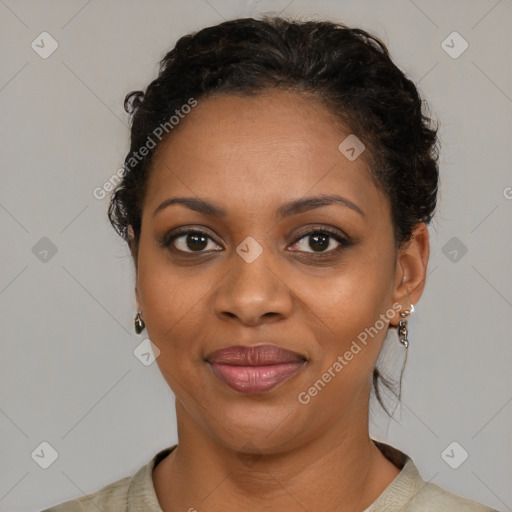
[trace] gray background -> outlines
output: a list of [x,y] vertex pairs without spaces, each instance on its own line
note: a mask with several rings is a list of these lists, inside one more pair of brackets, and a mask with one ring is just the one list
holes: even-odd
[[[182,34],[228,19],[270,11],[330,18],[369,30],[388,43],[393,59],[418,85],[441,124],[441,187],[438,215],[430,230],[432,247],[426,290],[409,324],[411,345],[404,381],[403,402],[391,423],[375,408],[371,426],[373,435],[402,449],[413,458],[425,479],[503,511],[512,509],[511,421],[512,417],[511,354],[512,307],[510,218],[512,207],[511,143],[512,75],[510,66],[512,5],[511,0],[451,1],[238,1],[214,0],[162,1],[43,1],[0,0],[2,64],[0,68],[1,155],[0,224],[1,397],[0,510],[32,511],[94,491],[134,472],[159,450],[176,442],[174,398],[155,363],[145,367],[133,353],[143,338],[133,333],[133,270],[128,250],[110,227],[106,218],[107,198],[98,201],[92,193],[119,169],[129,146],[127,118],[122,106],[125,93],[146,86],[157,73],[157,62]],[[470,44],[465,52],[453,59],[441,44],[455,30]],[[31,48],[32,40],[48,51],[51,42],[38,36],[46,30],[58,43],[58,49],[45,60]],[[59,455],[46,470],[38,465],[51,452],[37,458],[41,442],[48,442]],[[452,465],[460,461],[465,450],[470,456],[455,470],[440,455],[453,440],[460,444],[449,452]],[[452,37],[447,43],[457,53],[463,42]]]

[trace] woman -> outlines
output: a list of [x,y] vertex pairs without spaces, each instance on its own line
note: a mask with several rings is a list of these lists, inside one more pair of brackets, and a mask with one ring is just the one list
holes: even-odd
[[438,140],[414,84],[393,64],[383,43],[362,30],[324,21],[302,22],[268,17],[232,20],[181,38],[162,61],[159,76],[143,91],[128,94],[125,105],[132,114],[131,149],[125,160],[123,181],[114,192],[108,213],[112,224],[129,245],[136,270],[136,331],[150,337],[159,368],[175,395],[179,443],[160,451],[134,475],[112,483],[92,494],[48,509],[54,512],[79,510],[132,511],[328,510],[361,511],[488,511],[492,510],[422,480],[412,460],[402,452],[371,439],[367,428],[372,385],[382,406],[381,386],[394,387],[375,367],[389,328],[394,330],[405,359],[409,345],[407,321],[424,288],[429,252],[428,226],[434,214],[438,185]]

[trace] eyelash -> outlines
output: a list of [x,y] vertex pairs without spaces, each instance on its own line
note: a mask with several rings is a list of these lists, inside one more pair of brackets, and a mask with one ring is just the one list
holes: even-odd
[[[341,235],[337,232],[327,227],[318,227],[304,233],[294,241],[291,245],[294,245],[303,239],[316,234],[327,235],[336,240],[340,245],[338,248],[327,251],[319,252],[311,251],[297,251],[300,252],[304,252],[322,257],[322,255],[331,255],[338,252],[342,249],[346,248],[352,245],[351,240]],[[166,248],[182,254],[207,254],[209,251],[184,251],[175,248],[171,248],[172,243],[178,238],[189,235],[199,235],[204,236],[215,242],[207,232],[195,229],[187,229],[174,234],[171,237],[165,236],[161,242],[161,245]],[[221,252],[216,250],[210,252]]]

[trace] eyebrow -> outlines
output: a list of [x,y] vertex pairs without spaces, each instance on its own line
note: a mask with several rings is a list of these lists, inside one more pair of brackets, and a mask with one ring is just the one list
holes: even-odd
[[[338,195],[321,195],[294,200],[283,205],[278,210],[278,215],[280,219],[286,217],[333,204],[339,204],[355,211],[364,217],[366,216],[365,212],[357,205],[351,201]],[[206,200],[193,197],[173,197],[165,200],[154,210],[153,217],[160,211],[174,204],[180,204],[194,211],[207,215],[220,218],[225,218],[227,214],[226,210],[212,202]]]

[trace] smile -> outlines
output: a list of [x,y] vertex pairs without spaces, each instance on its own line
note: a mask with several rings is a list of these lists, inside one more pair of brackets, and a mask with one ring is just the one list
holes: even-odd
[[207,361],[214,376],[234,390],[248,394],[255,394],[270,391],[278,385],[290,379],[300,371],[306,361],[304,357],[297,353],[274,345],[259,345],[257,346],[233,346],[220,349],[209,355]]

